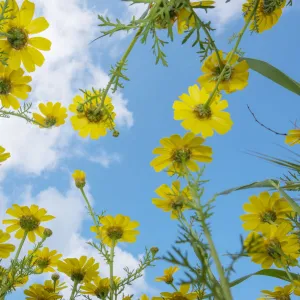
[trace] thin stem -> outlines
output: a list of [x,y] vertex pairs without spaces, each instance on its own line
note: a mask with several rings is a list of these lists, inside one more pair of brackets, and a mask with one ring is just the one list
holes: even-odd
[[173,283],[169,284],[172,286],[175,291],[179,291],[178,290],[174,284]]
[[28,233],[29,232],[25,231],[20,243],[14,258],[12,263],[11,266],[18,260],[21,250],[27,237]]
[[206,103],[205,104],[206,107],[210,106],[213,100],[216,93],[217,93],[219,84],[220,84],[223,79],[223,76],[226,71],[227,68],[225,67],[230,67],[230,63],[233,58],[234,55],[237,50],[240,43],[244,34],[246,31],[257,9],[259,2],[259,0],[256,0],[253,10],[250,15],[242,29],[239,33],[238,36],[238,38],[233,49],[232,49],[226,63],[221,72],[216,83],[215,87]]
[[287,275],[291,282],[295,281],[294,280],[288,269],[285,265],[282,264],[283,267]]
[[85,193],[83,188],[80,188],[80,190],[84,199],[86,203],[90,214],[96,227],[96,228],[98,232],[98,223],[96,219],[95,215],[88,199]]
[[74,284],[72,290],[70,298],[70,300],[75,300],[75,295],[77,291],[77,287],[79,283],[79,281],[75,280],[74,279]]
[[114,265],[114,251],[116,243],[114,239],[113,238],[110,252],[110,258],[109,262],[110,274],[110,300],[113,300],[114,298]]

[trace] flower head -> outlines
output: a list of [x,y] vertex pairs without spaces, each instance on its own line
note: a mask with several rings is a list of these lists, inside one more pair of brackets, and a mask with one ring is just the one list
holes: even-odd
[[261,192],[258,197],[254,195],[249,197],[250,203],[246,203],[243,207],[247,214],[241,216],[241,218],[244,222],[243,227],[246,230],[252,230],[259,231],[264,224],[279,224],[283,222],[289,222],[287,219],[287,215],[293,214],[293,210],[285,199],[280,196],[280,193],[276,192],[271,195],[267,192]]
[[172,275],[180,269],[176,266],[171,266],[173,267],[170,267],[164,270],[164,275],[160,277],[158,277],[157,276],[156,281],[160,282],[162,281],[168,284],[172,284],[174,279]]
[[82,294],[95,296],[100,299],[106,299],[107,295],[108,296],[110,289],[110,279],[108,278],[102,278],[98,276],[99,277],[95,277],[91,282],[87,282],[82,285],[81,288],[81,292]]
[[55,293],[49,292],[46,290],[45,290],[43,285],[39,284],[34,284],[30,286],[29,289],[25,290],[24,293],[27,297],[25,298],[28,300],[53,300],[60,299],[63,297]]
[[184,94],[179,97],[181,101],[175,101],[173,106],[174,112],[174,120],[183,120],[181,124],[186,130],[190,130],[195,134],[201,133],[204,139],[205,138],[213,135],[215,131],[220,134],[225,134],[232,128],[233,123],[228,112],[223,111],[228,105],[227,100],[221,100],[221,95],[219,94],[215,97],[213,102],[208,106],[205,105],[209,98],[210,94],[204,89],[200,89],[198,85],[189,87],[189,94]]
[[0,49],[1,49],[8,54],[8,64],[11,69],[15,70],[19,69],[22,63],[27,71],[31,72],[35,71],[35,66],[42,66],[45,60],[43,55],[39,50],[49,51],[51,47],[51,43],[48,39],[41,37],[32,37],[32,35],[37,34],[47,29],[49,25],[45,18],[41,17],[34,19],[33,18],[35,10],[35,3],[25,0],[20,8],[15,0],[10,0],[11,18],[4,23],[2,31],[6,34],[0,36]]
[[9,257],[11,252],[15,251],[15,246],[12,244],[8,244],[4,243],[6,242],[10,239],[10,235],[7,233],[0,230],[0,259],[4,258],[8,258]]
[[80,170],[75,170],[73,174],[72,175],[73,178],[75,182],[76,187],[79,188],[83,188],[85,186],[86,182],[86,175],[84,171]]
[[84,138],[90,135],[91,139],[97,139],[101,136],[105,136],[107,134],[107,130],[113,130],[115,126],[114,121],[116,115],[113,110],[114,110],[114,106],[112,104],[112,100],[107,95],[101,108],[101,93],[99,94],[92,93],[89,91],[84,94],[84,98],[78,95],[74,97],[73,102],[69,107],[69,110],[75,114],[71,118],[71,122],[74,130],[78,131],[79,135]]
[[153,198],[152,203],[156,206],[161,209],[165,212],[171,212],[171,219],[177,219],[180,212],[182,212],[188,208],[186,204],[187,201],[191,201],[191,195],[188,186],[181,190],[180,187],[180,181],[177,180],[173,182],[171,187],[165,184],[162,185],[154,191],[162,198]]
[[292,281],[292,284],[294,289],[294,293],[296,296],[300,296],[300,280],[296,280]]
[[173,292],[174,293],[166,292],[162,292],[161,295],[163,297],[153,297],[152,300],[193,300],[197,299],[197,293],[193,292],[189,293],[190,285],[188,284],[181,284],[179,291]]
[[[286,0],[269,0],[271,1],[260,0],[256,11],[254,15],[250,24],[250,29],[259,33],[272,28],[278,21],[282,14],[282,10],[285,5]],[[256,0],[247,0],[247,2],[243,4],[243,8],[242,8],[244,15],[245,20],[249,19],[251,14],[253,11],[255,4]]]
[[289,145],[289,146],[293,146],[297,144],[300,144],[300,129],[292,129],[294,130],[289,130],[285,140],[285,143]]
[[67,286],[65,282],[61,282],[58,280],[56,280],[55,286],[55,290],[54,287],[54,281],[52,280],[45,280],[43,285],[44,289],[45,290],[49,293],[57,293],[61,291],[62,290],[67,288]]
[[98,233],[97,238],[100,238],[103,242],[105,244],[109,246],[115,245],[119,242],[124,242],[133,243],[136,241],[136,237],[140,232],[134,229],[140,225],[137,221],[130,221],[130,217],[119,214],[114,217],[109,215],[103,217],[99,217],[99,223],[103,224],[98,229],[94,226],[91,227],[91,231]]
[[293,286],[290,284],[283,287],[276,287],[275,286],[274,291],[263,290],[261,291],[264,295],[260,298],[257,300],[266,300],[270,299],[277,300],[289,300],[291,299],[290,296],[292,294],[293,290]]
[[228,53],[224,60],[223,56],[223,52],[219,50],[218,54],[223,65],[223,67],[220,67],[218,57],[216,52],[209,56],[204,62],[201,69],[204,74],[197,79],[201,87],[205,88],[209,92],[213,91],[215,87],[220,75],[224,68],[226,68],[221,81],[218,87],[219,90],[223,90],[227,93],[231,93],[240,90],[244,89],[248,84],[249,71],[248,73],[249,66],[245,60],[238,62],[239,56],[236,54],[234,54],[230,62],[230,66],[226,66],[228,60],[231,52]]
[[0,162],[3,162],[7,160],[11,156],[10,153],[6,152],[5,151],[5,147],[4,149],[1,145],[0,148]]
[[74,258],[68,258],[58,262],[57,264],[58,268],[58,272],[59,271],[65,274],[70,277],[72,281],[81,282],[89,282],[98,275],[99,263],[95,263],[95,259],[91,258],[87,259],[87,256],[81,256],[80,259]]
[[39,124],[40,124],[40,128],[43,128],[58,127],[64,124],[67,117],[67,109],[64,107],[62,107],[60,102],[53,103],[49,102],[45,104],[43,103],[39,104],[39,108],[42,114],[34,113],[33,112],[33,117],[35,121]]
[[146,294],[142,294],[140,297],[140,300],[149,300],[149,298]]
[[5,230],[9,233],[16,231],[15,237],[19,239],[23,238],[25,231],[28,235],[28,240],[34,243],[36,240],[36,235],[43,237],[44,227],[40,226],[41,222],[45,222],[54,219],[55,217],[47,214],[47,212],[44,208],[40,208],[36,205],[31,205],[30,207],[26,206],[20,206],[16,204],[12,204],[12,208],[7,209],[6,213],[14,217],[16,219],[11,219],[3,220],[3,224],[10,224]]
[[[48,247],[46,247],[38,250],[33,254],[33,258],[32,263],[37,267],[37,271],[40,273],[45,272],[55,272],[55,267],[56,267],[59,260],[62,256],[62,254],[58,254],[56,250],[54,250],[50,251]],[[33,253],[29,250],[29,254]]]
[[[0,106],[7,108],[11,107],[16,110],[20,108],[20,104],[18,99],[25,100],[28,98],[28,94],[31,90],[31,88],[28,84],[31,82],[32,78],[29,76],[24,76],[24,71],[20,68],[14,70],[0,63]],[[1,39],[0,44],[1,46]]]
[[282,223],[278,226],[274,225],[264,225],[261,230],[262,234],[259,234],[255,232],[251,232],[245,240],[244,244],[247,251],[253,262],[261,264],[262,268],[267,269],[271,267],[274,263],[278,268],[282,268],[284,266],[294,265],[297,263],[297,259],[300,255],[299,250],[299,246],[300,248],[298,237],[294,234],[289,234],[292,229],[291,225],[287,223]]
[[204,139],[193,134],[189,132],[183,138],[176,134],[171,136],[170,138],[164,138],[160,140],[162,147],[156,148],[153,151],[154,154],[158,154],[159,156],[153,159],[150,164],[155,170],[157,172],[159,172],[168,167],[168,174],[171,175],[177,174],[180,175],[186,173],[186,168],[192,171],[198,171],[199,167],[195,161],[202,162],[212,162],[212,149],[207,146],[203,146]]

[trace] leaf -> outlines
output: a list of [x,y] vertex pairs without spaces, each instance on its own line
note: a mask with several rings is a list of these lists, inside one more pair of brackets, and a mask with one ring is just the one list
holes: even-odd
[[281,71],[270,64],[261,60],[254,59],[250,58],[242,57],[238,60],[240,61],[245,60],[248,64],[251,69],[257,72],[278,84],[294,93],[298,95],[300,95],[300,83],[297,82],[291,78]]

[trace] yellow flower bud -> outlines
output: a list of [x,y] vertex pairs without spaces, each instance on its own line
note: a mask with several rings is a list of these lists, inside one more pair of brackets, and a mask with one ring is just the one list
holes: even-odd
[[85,186],[86,182],[86,175],[84,171],[80,170],[75,170],[72,176],[75,182],[76,187],[79,188],[83,188]]

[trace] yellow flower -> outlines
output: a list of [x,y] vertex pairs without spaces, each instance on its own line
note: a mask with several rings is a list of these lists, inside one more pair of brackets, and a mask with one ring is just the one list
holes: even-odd
[[[250,29],[260,33],[264,31],[272,28],[278,21],[282,14],[282,10],[285,5],[286,1],[285,0],[273,1],[268,1],[260,0],[255,14],[254,15],[250,24]],[[248,20],[253,9],[256,1],[254,0],[247,0],[247,2],[243,4],[243,8],[242,8],[244,15],[245,20]]]
[[8,258],[9,257],[11,252],[15,251],[15,246],[12,244],[3,244],[6,242],[10,239],[10,235],[9,234],[4,232],[0,229],[0,259],[4,258]]
[[119,214],[115,217],[108,215],[103,217],[99,217],[99,223],[103,224],[97,229],[95,225],[91,227],[91,231],[98,233],[99,231],[100,237],[98,234],[96,238],[100,238],[103,242],[105,244],[109,246],[115,245],[119,242],[125,242],[132,243],[136,241],[136,237],[140,232],[134,229],[140,225],[137,221],[130,221],[130,217]]
[[186,204],[187,201],[191,201],[191,194],[188,187],[185,187],[181,192],[180,187],[180,181],[173,181],[171,187],[165,184],[162,185],[154,191],[162,198],[153,198],[152,203],[157,207],[161,209],[165,212],[171,212],[171,219],[178,219],[178,213],[183,211],[188,208]]
[[212,162],[212,149],[208,146],[203,146],[204,139],[193,134],[189,132],[183,138],[176,134],[171,136],[170,138],[162,138],[160,141],[162,147],[156,148],[153,150],[153,154],[158,154],[159,156],[153,159],[150,164],[155,170],[157,172],[159,172],[168,167],[168,174],[171,175],[177,174],[180,175],[186,173],[186,168],[192,171],[198,171],[199,167],[195,161],[204,162]]
[[300,280],[294,280],[292,283],[294,289],[294,293],[296,296],[300,296]]
[[1,145],[0,147],[0,162],[4,162],[5,161],[9,158],[10,158],[10,153],[6,152],[5,151],[5,147],[4,149]]
[[174,113],[174,120],[184,120],[181,124],[186,130],[190,130],[195,134],[201,133],[204,138],[214,135],[214,130],[220,134],[225,134],[230,130],[233,124],[229,113],[223,111],[228,105],[227,100],[221,100],[221,94],[218,94],[214,99],[210,106],[206,106],[205,104],[209,98],[210,94],[205,89],[201,89],[196,85],[189,87],[189,94],[184,94],[178,97],[183,101],[175,101],[173,105]]
[[297,263],[297,259],[300,255],[299,251],[300,247],[299,241],[297,236],[293,234],[289,234],[292,229],[291,225],[287,223],[282,223],[278,226],[274,225],[264,225],[262,229],[262,235],[255,232],[250,233],[245,240],[244,244],[247,251],[253,262],[261,264],[262,268],[267,269],[271,267],[274,263],[278,268],[282,268],[284,266],[294,265]]
[[300,129],[295,129],[288,131],[288,133],[285,140],[285,143],[289,145],[289,146],[293,146],[300,143]]
[[123,295],[122,300],[131,300],[133,296],[134,295],[129,295],[128,296],[124,296]]
[[54,293],[51,293],[45,290],[43,285],[39,284],[34,284],[30,286],[29,289],[25,290],[24,293],[24,294],[29,297],[26,297],[27,300],[53,300],[60,299],[63,297],[59,295]]
[[40,124],[40,128],[47,128],[54,127],[52,126],[58,127],[64,124],[65,124],[65,120],[67,117],[67,109],[64,107],[62,107],[60,102],[53,103],[48,101],[45,105],[44,103],[39,104],[39,108],[42,114],[42,115],[37,113],[33,113],[33,117],[36,122]]
[[72,175],[73,178],[75,182],[76,187],[79,188],[83,188],[85,186],[86,182],[86,175],[84,171],[80,170],[75,170],[73,174]]
[[41,37],[32,37],[32,35],[37,34],[47,29],[49,25],[44,17],[40,17],[33,20],[33,16],[35,11],[35,4],[29,1],[25,0],[20,9],[15,0],[11,0],[11,5],[12,13],[11,11],[12,18],[7,20],[4,24],[3,31],[6,35],[2,35],[0,38],[0,49],[1,49],[8,54],[8,64],[11,69],[16,70],[21,67],[21,61],[28,72],[35,72],[35,66],[42,66],[45,60],[44,55],[38,50],[49,51],[51,47],[51,43],[48,39]]
[[149,297],[145,294],[144,294],[140,296],[140,300],[149,300]]
[[254,195],[249,197],[250,203],[244,204],[243,208],[249,214],[242,215],[241,218],[244,222],[243,227],[246,230],[253,230],[258,231],[261,229],[262,225],[267,223],[272,224],[279,224],[283,222],[289,222],[287,219],[287,215],[293,214],[293,210],[285,199],[280,197],[280,193],[276,192],[271,195],[267,192],[261,192],[258,197]]
[[193,300],[197,299],[197,293],[193,292],[189,293],[190,285],[188,284],[181,284],[179,291],[171,293],[169,292],[162,292],[161,295],[163,297],[153,297],[152,300],[176,300],[180,299],[185,300]]
[[41,222],[45,222],[54,219],[55,217],[47,214],[47,212],[44,208],[40,208],[36,205],[31,205],[30,207],[26,206],[20,206],[16,204],[13,204],[12,208],[10,208],[5,212],[16,219],[3,220],[3,224],[10,224],[6,230],[9,233],[16,231],[15,238],[22,239],[26,231],[28,234],[28,240],[34,243],[36,240],[36,234],[42,238],[45,228],[39,225]]
[[20,104],[18,99],[25,100],[28,98],[28,94],[31,90],[31,88],[28,84],[33,79],[29,76],[24,76],[24,72],[21,68],[13,70],[7,67],[0,63],[0,98],[1,106],[7,108],[11,107],[16,110],[20,108]]
[[90,295],[95,296],[100,299],[106,299],[107,295],[108,296],[110,289],[110,279],[108,278],[102,278],[98,276],[99,277],[94,278],[91,282],[87,282],[83,285],[81,287],[81,294]]
[[112,102],[111,97],[106,96],[102,109],[101,106],[101,93],[99,94],[92,93],[89,91],[84,94],[84,98],[78,95],[74,97],[73,102],[69,107],[69,110],[76,114],[70,118],[74,130],[78,132],[81,137],[86,138],[89,134],[92,139],[97,139],[101,136],[105,136],[107,134],[107,130],[113,130],[115,126],[114,121],[116,115],[113,111],[114,107],[111,102]]
[[66,288],[67,288],[67,286],[65,282],[61,282],[58,280],[56,280],[55,289],[54,291],[54,281],[52,280],[45,280],[44,285],[43,284],[44,290],[45,290],[49,293],[57,293]]
[[89,282],[94,278],[98,276],[99,263],[95,263],[95,259],[91,258],[87,259],[87,256],[81,256],[80,259],[74,258],[68,258],[58,262],[57,267],[58,265],[58,271],[59,271],[65,274],[70,277],[72,281],[81,282]]
[[275,287],[273,291],[264,290],[260,291],[264,294],[261,299],[260,297],[258,300],[266,300],[270,299],[279,300],[289,300],[291,295],[293,291],[293,287],[291,284],[283,287]]
[[[57,267],[57,264],[59,260],[62,256],[62,254],[58,254],[56,250],[49,251],[49,247],[45,247],[45,248],[37,250],[34,254],[32,262],[37,268],[37,272],[41,273],[44,272],[55,272],[54,266],[55,267]],[[33,253],[29,250],[29,254]]]
[[[240,90],[244,89],[248,84],[249,71],[248,73],[249,66],[245,60],[238,62],[239,56],[236,54],[234,54],[229,67],[225,67],[226,70],[220,83],[218,87],[219,90],[223,90],[227,93],[231,93]],[[216,83],[224,67],[222,68],[220,68],[216,52],[215,52],[207,58],[204,62],[201,69],[204,74],[198,78],[199,84],[209,92],[213,91],[216,85]],[[223,65],[225,66],[229,57],[231,53],[228,53],[224,60],[223,55],[223,51],[218,52]]]
[[158,277],[155,279],[157,282],[161,282],[162,281],[168,284],[172,284],[174,279],[172,275],[180,269],[176,266],[171,266],[173,267],[170,267],[164,270],[164,275],[160,277]]

